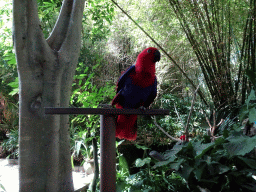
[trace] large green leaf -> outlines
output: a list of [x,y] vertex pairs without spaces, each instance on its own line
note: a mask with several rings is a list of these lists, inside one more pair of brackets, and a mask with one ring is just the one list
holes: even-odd
[[247,106],[247,110],[248,109],[250,102],[252,99],[255,99],[255,91],[253,90],[251,90],[250,94],[245,102]]
[[195,142],[194,144],[194,148],[196,151],[196,155],[198,155],[194,158],[201,158],[204,154],[215,146],[215,143],[211,143],[203,144],[200,142]]
[[8,62],[9,65],[16,65],[16,58],[15,57],[10,60]]
[[176,157],[177,156],[172,156],[172,157],[165,161],[161,161],[156,163],[153,167],[154,168],[160,167],[168,164],[174,161]]
[[124,142],[126,140],[120,140],[122,141],[117,142],[119,141],[116,141],[116,148]]
[[123,192],[126,186],[126,182],[122,181],[117,181],[116,186],[116,192]]
[[256,108],[252,108],[249,112],[249,122],[256,122]]
[[18,77],[16,78],[15,79],[13,82],[11,82],[7,84],[13,88],[11,92],[10,91],[9,95],[13,95],[12,96],[18,93],[19,93],[19,82]]
[[170,168],[175,170],[178,171],[180,169],[181,165],[181,164],[185,162],[185,159],[179,159],[179,160],[170,164]]
[[170,150],[165,153],[164,157],[167,159],[171,158],[177,154],[178,152],[182,150],[183,146],[184,145],[176,145],[173,147],[174,148]]
[[252,159],[245,158],[243,157],[239,156],[237,157],[240,161],[241,162],[242,160],[242,163],[239,164],[244,164],[253,169],[256,170],[256,161]]
[[119,156],[119,165],[120,169],[122,169],[124,173],[125,176],[129,176],[129,167],[127,162],[124,156]]
[[243,136],[239,136],[231,138],[233,137],[228,138],[229,142],[230,143],[226,143],[223,145],[225,149],[226,149],[230,156],[230,157],[238,155],[242,155],[243,156],[253,150],[256,145],[256,136],[252,137]]
[[147,146],[143,146],[136,144],[134,145],[139,149],[146,150],[151,148],[145,147]]
[[187,180],[189,179],[190,175],[194,169],[193,167],[192,167],[187,164],[185,164],[182,169],[181,172],[181,176]]
[[213,176],[215,175],[219,175],[224,173],[230,170],[231,169],[227,166],[223,165],[218,162],[214,161],[213,161],[209,164],[208,165],[208,173]]
[[19,88],[15,88],[8,94],[12,96],[19,93]]
[[149,164],[151,160],[151,159],[152,158],[148,157],[144,159],[143,160],[139,158],[135,160],[137,161],[135,163],[136,167],[141,167],[145,165],[145,164]]
[[199,166],[197,167],[198,168],[193,171],[197,179],[200,181],[205,169],[206,169],[207,165],[207,163],[205,162],[201,162]]

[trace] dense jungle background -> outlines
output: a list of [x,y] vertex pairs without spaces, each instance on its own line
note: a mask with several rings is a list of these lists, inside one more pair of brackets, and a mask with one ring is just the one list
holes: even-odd
[[[158,95],[151,107],[157,109],[162,108],[170,110],[170,116],[146,117],[139,117],[138,124],[138,138],[134,142],[117,140],[117,191],[211,191],[214,187],[215,191],[256,191],[256,182],[253,176],[256,175],[255,147],[256,143],[255,129],[256,115],[256,61],[255,57],[256,27],[256,0],[211,0],[207,1],[199,0],[120,0],[116,1],[108,0],[87,0],[84,11],[82,35],[82,45],[70,96],[70,107],[95,108],[102,104],[110,104],[115,94],[115,85],[122,71],[133,64],[141,51],[148,47],[157,47],[162,55],[161,61],[157,63],[156,68]],[[16,60],[12,40],[12,1],[1,0],[0,9],[0,158],[19,158],[18,150],[19,124],[18,113],[19,83]],[[99,129],[100,123],[99,116],[93,115],[70,115],[71,156],[73,165],[80,165],[93,158],[93,137],[97,140],[99,146]],[[62,4],[62,0],[38,0],[38,11],[41,22],[41,28],[47,38],[52,30]],[[187,135],[189,142],[183,140],[177,141],[183,135]]]

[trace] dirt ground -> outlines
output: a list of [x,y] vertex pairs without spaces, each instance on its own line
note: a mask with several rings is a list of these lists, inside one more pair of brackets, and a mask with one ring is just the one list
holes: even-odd
[[[18,169],[18,165],[10,165],[6,159],[0,159],[0,184],[2,184],[7,192],[18,192],[19,190],[19,182]],[[75,190],[79,189],[86,185],[87,183],[91,183],[91,182],[93,178],[93,174],[87,176],[84,172],[73,172],[73,178],[74,186]],[[0,186],[0,192],[4,192],[1,188]]]

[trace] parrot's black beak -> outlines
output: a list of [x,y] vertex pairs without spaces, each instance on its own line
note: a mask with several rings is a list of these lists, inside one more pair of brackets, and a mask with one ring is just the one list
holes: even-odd
[[154,53],[154,62],[156,62],[160,61],[161,56],[159,51],[157,49]]

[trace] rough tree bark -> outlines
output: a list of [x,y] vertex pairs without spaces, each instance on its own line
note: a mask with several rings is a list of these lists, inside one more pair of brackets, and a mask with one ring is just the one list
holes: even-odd
[[68,127],[68,115],[44,115],[44,107],[68,107],[71,90],[72,81],[79,55],[81,36],[82,19],[84,6],[84,0],[64,0],[60,14],[55,26],[49,38],[45,40],[40,24],[38,16],[36,0],[13,0],[13,13],[14,17],[13,30],[15,51],[18,65],[19,83],[19,162],[20,191],[38,191],[55,191],[74,191],[73,186]]

